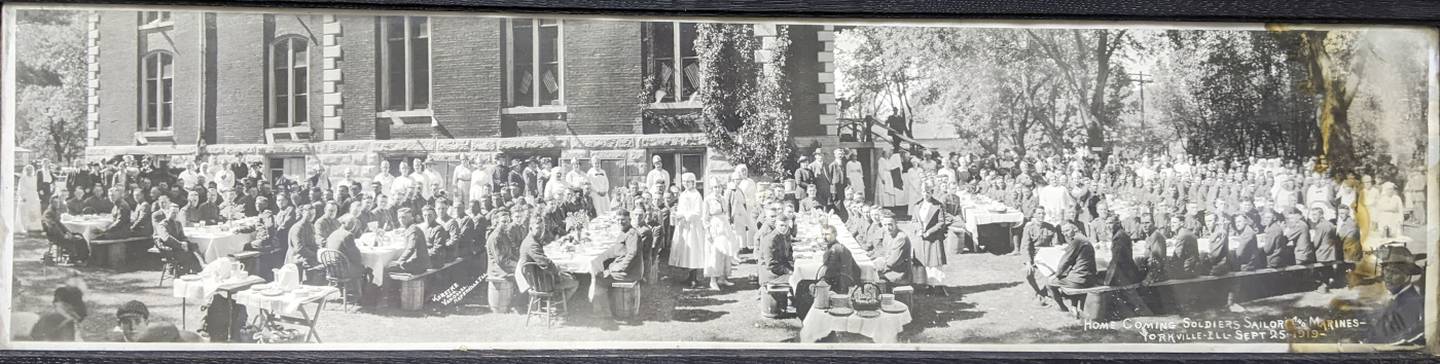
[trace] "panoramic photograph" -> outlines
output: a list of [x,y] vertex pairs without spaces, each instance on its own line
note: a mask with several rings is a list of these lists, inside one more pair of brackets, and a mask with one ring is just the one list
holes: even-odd
[[153,348],[260,349],[279,344],[444,344],[557,349],[587,342],[675,348],[741,342],[767,348],[957,348],[978,344],[1273,344],[1255,350],[1288,350],[1295,345],[1418,348],[1424,344],[1424,275],[1429,251],[1426,153],[1434,131],[1436,32],[1426,28],[1252,24],[913,24],[777,19],[592,18],[570,15],[218,8],[144,8],[6,5],[5,116],[14,169],[3,213],[10,269],[6,345],[18,348]]

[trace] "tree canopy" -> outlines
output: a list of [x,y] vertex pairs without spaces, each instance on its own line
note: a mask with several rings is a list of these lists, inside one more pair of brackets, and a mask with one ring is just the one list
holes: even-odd
[[24,10],[16,15],[16,53],[23,56],[17,58],[16,85],[16,121],[17,140],[21,145],[34,151],[37,157],[64,162],[78,156],[84,151],[86,134],[85,119],[85,12],[58,10]]

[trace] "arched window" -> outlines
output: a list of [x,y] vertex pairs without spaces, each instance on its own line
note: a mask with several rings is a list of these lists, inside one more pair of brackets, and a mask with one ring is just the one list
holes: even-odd
[[138,126],[141,131],[152,131],[171,130],[173,125],[173,54],[163,51],[147,54],[142,60],[142,91],[140,96],[142,108],[140,112],[140,125]]
[[270,113],[271,127],[279,128],[306,125],[309,121],[308,116],[309,76],[308,57],[309,43],[308,39],[300,36],[287,36],[276,40],[271,46],[270,59]]

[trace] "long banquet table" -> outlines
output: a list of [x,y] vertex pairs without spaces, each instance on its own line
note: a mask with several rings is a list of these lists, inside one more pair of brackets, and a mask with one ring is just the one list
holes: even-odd
[[862,282],[876,282],[880,279],[873,260],[867,251],[859,245],[840,218],[832,213],[822,215],[804,215],[797,218],[797,242],[793,247],[795,263],[795,268],[789,278],[790,287],[799,287],[802,280],[819,280],[818,274],[820,269],[824,264],[824,248],[813,243],[820,241],[821,227],[822,222],[831,226],[836,230],[838,243],[849,249],[861,272],[861,277],[857,277]]

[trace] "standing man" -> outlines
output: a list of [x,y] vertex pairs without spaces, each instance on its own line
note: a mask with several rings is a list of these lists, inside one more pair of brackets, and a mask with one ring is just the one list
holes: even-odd
[[472,170],[479,170],[474,165],[473,159],[467,155],[462,155],[460,164],[458,164],[452,172],[452,188],[449,190],[454,192],[451,197],[455,200],[457,205],[463,205],[471,200],[471,186]]
[[892,113],[885,121],[890,130],[888,131],[891,141],[891,149],[896,150],[900,149],[900,135],[908,135],[907,126],[905,118],[900,112],[898,107],[892,107]]
[[846,153],[844,149],[836,148],[833,152],[834,156],[834,160],[825,168],[823,174],[829,183],[829,191],[831,198],[831,205],[832,209],[840,209],[844,208],[844,200],[846,188],[849,184],[847,173],[845,166],[845,157]]
[[[915,259],[920,265],[919,269],[927,270],[933,268],[938,272],[941,267],[946,264],[947,257],[944,248],[944,239],[948,231],[943,212],[933,194],[933,186],[927,190],[926,198],[917,211],[921,229],[918,233],[921,239],[920,245],[914,248]],[[939,295],[947,295],[943,287],[928,287],[928,272],[915,274],[916,285],[927,291],[939,288]]]

